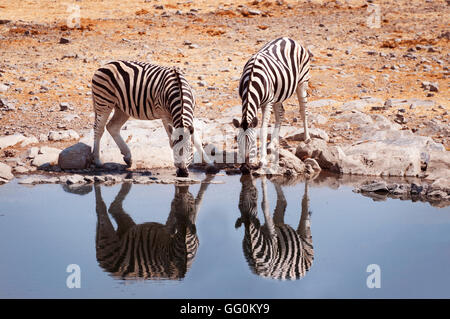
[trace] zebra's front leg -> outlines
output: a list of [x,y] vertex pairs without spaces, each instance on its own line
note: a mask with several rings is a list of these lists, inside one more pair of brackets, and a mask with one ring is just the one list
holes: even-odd
[[120,130],[124,123],[129,119],[129,115],[120,110],[116,108],[113,116],[106,126],[109,133],[110,133],[120,150],[124,160],[127,165],[127,167],[131,167],[132,161],[131,153],[129,148],[123,139],[120,134]]
[[262,168],[265,168],[267,165],[267,137],[268,133],[267,129],[268,123],[270,116],[272,105],[269,104],[263,108],[262,109],[262,121],[260,134],[261,146],[260,163]]
[[310,140],[309,130],[308,128],[306,111],[307,97],[308,82],[302,82],[304,83],[299,83],[296,90],[298,99],[299,100],[300,112],[302,117],[304,128],[304,140],[307,144]]
[[202,145],[202,141],[195,129],[192,135],[192,140],[196,149],[202,156],[203,161],[207,163],[208,165],[207,169],[207,173],[214,174],[215,174],[219,171],[214,165],[214,163],[209,157],[206,153]]
[[[100,159],[100,142],[104,132],[104,129],[110,113],[113,110],[109,108],[98,108],[98,109],[94,106],[95,111],[94,134],[93,154],[94,160],[94,164],[98,167],[104,166]],[[95,101],[94,104],[95,106]]]
[[276,103],[278,104],[274,104],[275,125],[274,131],[273,131],[270,143],[269,142],[268,149],[275,152],[278,147],[279,147],[279,136],[281,125],[282,120],[284,113],[284,109],[282,103]]

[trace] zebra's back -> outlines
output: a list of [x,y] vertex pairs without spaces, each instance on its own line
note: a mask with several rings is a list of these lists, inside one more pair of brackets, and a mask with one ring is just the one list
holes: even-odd
[[286,37],[282,37],[274,40],[264,45],[256,54],[252,56],[244,67],[239,86],[239,94],[243,101],[243,107],[247,103],[253,103],[259,107],[269,102],[274,103],[278,103],[282,102],[291,96],[295,91],[297,84],[310,80],[310,56],[307,50],[295,41]]
[[177,69],[141,62],[117,60],[108,63],[97,70],[92,79],[92,88],[94,103],[94,108],[116,107],[132,117],[143,120],[166,118],[172,119],[175,127],[188,126],[192,125],[195,102],[192,90],[186,79]]

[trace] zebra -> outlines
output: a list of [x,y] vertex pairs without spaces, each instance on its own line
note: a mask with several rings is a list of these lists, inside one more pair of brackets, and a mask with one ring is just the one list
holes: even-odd
[[[195,100],[193,92],[189,84],[179,69],[175,67],[165,67],[149,63],[117,60],[110,62],[96,70],[92,79],[92,89],[93,107],[95,112],[93,153],[94,161],[97,166],[103,166],[100,157],[100,142],[105,126],[119,148],[128,167],[132,166],[132,159],[130,150],[120,134],[120,129],[130,117],[142,120],[148,120],[161,119],[169,138],[170,145],[173,150],[174,161],[177,168],[177,176],[189,176],[188,167],[193,159],[192,141],[197,150],[202,154],[204,160],[209,164],[208,168],[214,171],[211,161],[206,154],[202,146],[201,140],[195,131],[193,123],[194,119]],[[114,114],[107,125],[108,117],[114,108]]]
[[[261,148],[260,165],[264,167],[267,165],[267,150],[276,146],[284,111],[282,103],[296,91],[299,102],[301,116],[303,120],[305,141],[309,143],[310,137],[307,123],[306,110],[308,82],[310,78],[310,62],[312,54],[295,41],[286,37],[282,37],[267,43],[255,54],[245,64],[239,83],[239,95],[242,101],[242,118],[240,123],[238,119],[233,119],[232,124],[240,130],[237,138],[240,152],[246,161],[241,166],[242,173],[249,173],[250,160],[256,158],[256,134],[255,129],[258,124],[257,112],[260,107],[262,111],[261,136]],[[267,126],[273,108],[275,119],[275,129],[271,139],[271,143],[267,147]]]
[[[97,218],[96,241],[96,257],[100,266],[117,278],[124,279],[168,279],[175,280],[184,278],[191,267],[199,245],[195,223],[198,212],[209,182],[214,176],[208,175],[202,184],[196,198],[189,192],[189,186],[175,186],[175,195],[172,201],[169,215],[165,224],[150,222],[136,225],[130,216],[123,209],[123,202],[131,188],[132,183],[124,183],[108,210],[102,198],[100,185],[95,185],[96,210]],[[117,225],[116,231],[109,217],[108,213],[113,217]]]
[[305,182],[305,189],[302,201],[301,217],[297,230],[284,223],[284,216],[287,203],[280,184],[274,183],[277,195],[276,207],[272,218],[269,212],[269,206],[267,200],[267,188],[264,175],[262,179],[262,189],[263,197],[262,202],[265,224],[261,226],[257,214],[257,207],[258,193],[251,176],[243,175],[241,179],[242,186],[239,203],[241,215],[236,222],[235,227],[239,228],[243,223],[245,227],[245,233],[243,241],[243,252],[252,272],[263,277],[284,280],[294,280],[302,278],[311,267],[314,259],[314,252],[310,226],[310,219],[308,189],[308,181]]

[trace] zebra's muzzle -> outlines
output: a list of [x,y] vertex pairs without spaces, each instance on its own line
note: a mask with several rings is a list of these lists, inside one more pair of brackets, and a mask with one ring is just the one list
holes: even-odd
[[177,177],[188,177],[189,175],[188,169],[186,168],[178,168],[176,172]]

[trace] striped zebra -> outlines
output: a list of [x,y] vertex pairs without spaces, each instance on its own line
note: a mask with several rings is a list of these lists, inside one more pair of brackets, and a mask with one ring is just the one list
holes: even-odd
[[275,119],[275,128],[269,148],[276,147],[282,119],[284,114],[283,102],[290,97],[296,90],[299,103],[301,116],[303,120],[305,141],[309,141],[310,137],[307,124],[306,109],[308,82],[310,78],[310,59],[311,55],[306,49],[290,38],[284,37],[271,41],[265,45],[254,55],[245,64],[239,85],[239,95],[242,101],[242,118],[240,123],[238,119],[233,119],[233,125],[240,130],[238,136],[239,151],[246,161],[240,168],[245,173],[249,173],[249,162],[256,158],[256,134],[255,129],[258,125],[257,112],[260,107],[262,111],[261,138],[261,150],[260,163],[263,167],[267,165],[267,125],[273,108]]
[[[167,221],[164,225],[156,222],[149,222],[136,225],[132,219],[124,210],[122,204],[131,188],[132,183],[124,183],[108,210],[102,198],[100,185],[95,185],[96,208],[97,218],[96,243],[96,255],[100,266],[115,277],[123,279],[183,279],[193,263],[199,244],[195,225],[196,217],[209,181],[213,176],[208,176],[201,186],[196,199],[189,191],[189,186],[175,186],[175,194]],[[113,217],[117,225],[116,231],[109,217],[108,213]]]
[[[195,101],[194,95],[188,82],[178,69],[160,66],[148,63],[117,60],[108,63],[96,71],[92,79],[92,89],[93,105],[95,113],[93,154],[96,166],[103,166],[100,157],[100,142],[105,126],[119,148],[128,167],[132,164],[131,152],[120,134],[120,130],[124,123],[131,117],[142,120],[148,120],[161,119],[168,135],[173,154],[178,176],[188,176],[188,168],[193,158],[192,141],[197,150],[201,153],[206,162],[211,166],[211,162],[202,147],[201,141],[193,126]],[[108,117],[114,108],[114,114],[107,125]]]
[[269,212],[269,206],[267,200],[267,189],[265,177],[262,177],[262,190],[263,194],[262,205],[265,223],[262,227],[257,216],[257,204],[258,194],[252,178],[244,175],[241,179],[242,187],[239,204],[241,215],[236,222],[236,228],[245,225],[245,233],[243,243],[243,252],[252,272],[263,277],[285,280],[294,280],[302,278],[311,267],[314,259],[314,254],[309,215],[308,181],[305,182],[305,191],[303,196],[300,222],[296,230],[283,222],[287,203],[280,185],[274,183],[277,195],[276,207],[272,218]]

